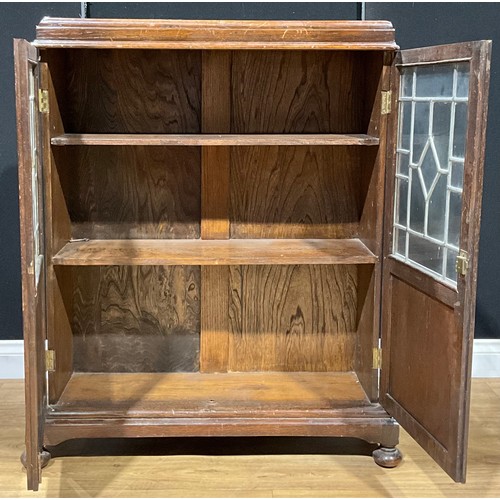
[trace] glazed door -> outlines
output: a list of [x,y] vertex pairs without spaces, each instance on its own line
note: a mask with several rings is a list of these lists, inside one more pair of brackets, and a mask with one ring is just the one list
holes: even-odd
[[396,57],[391,78],[393,116],[391,120],[389,161],[387,165],[384,258],[383,264],[382,359],[380,398],[382,405],[455,481],[465,481],[472,344],[474,327],[477,262],[489,73],[491,42],[473,42],[401,51]]
[[36,490],[40,481],[43,432],[43,416],[46,398],[45,363],[46,317],[45,312],[45,279],[42,226],[42,213],[41,160],[38,120],[39,112],[37,50],[28,41],[15,39],[14,47],[17,123],[18,145],[21,254],[23,320],[25,361],[26,431],[26,447],[24,459],[27,471],[28,488]]

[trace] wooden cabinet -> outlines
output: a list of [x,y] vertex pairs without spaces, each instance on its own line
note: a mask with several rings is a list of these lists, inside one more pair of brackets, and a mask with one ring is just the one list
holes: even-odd
[[402,459],[397,447],[400,423],[456,481],[465,481],[468,407],[490,49],[489,41],[398,51],[391,24],[384,21],[324,21],[312,22],[91,20],[46,18],[38,25],[36,42],[15,41],[27,408],[26,465],[30,490],[38,487],[49,447],[71,438],[190,436],[355,436],[381,446],[373,455],[378,465],[393,467]]

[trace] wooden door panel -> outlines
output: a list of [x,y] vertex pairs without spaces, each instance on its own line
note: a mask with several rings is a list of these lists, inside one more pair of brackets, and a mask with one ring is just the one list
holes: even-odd
[[45,310],[45,276],[43,250],[43,225],[41,191],[41,171],[38,120],[38,54],[34,46],[24,40],[15,39],[14,47],[18,149],[21,253],[23,323],[24,337],[25,363],[26,431],[26,447],[24,460],[27,471],[28,489],[37,490],[41,477],[41,469],[43,438],[43,416],[46,403],[45,358],[46,319]]
[[[382,334],[383,355],[380,400],[383,405],[455,481],[465,482],[470,373],[474,320],[482,177],[491,42],[471,42],[399,52],[396,58],[392,75],[393,115],[390,126],[386,189],[386,204],[383,277]],[[467,252],[469,266],[465,274],[456,271],[455,260],[461,251]]]

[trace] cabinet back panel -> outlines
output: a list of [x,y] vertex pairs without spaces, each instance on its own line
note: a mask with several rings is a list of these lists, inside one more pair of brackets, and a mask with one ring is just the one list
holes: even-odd
[[73,237],[97,239],[144,238],[198,238],[200,234],[200,149],[191,147],[144,147],[140,146],[112,147],[73,146],[68,148],[54,148],[54,154],[71,220]]
[[[357,266],[281,265],[277,266],[229,266],[221,275],[226,277],[226,287],[221,284],[217,287],[218,302],[212,304],[210,310],[202,311],[202,350],[200,354],[200,370],[209,372],[240,371],[345,371],[352,370],[357,324]],[[221,349],[227,350],[225,356],[220,353]],[[211,325],[205,331],[204,325]]]
[[66,133],[200,133],[201,93],[201,51],[145,50],[72,49],[57,51],[65,70],[55,84]]
[[232,87],[231,101],[231,132],[236,133],[366,133],[368,125],[365,107],[373,105],[374,94],[366,92],[365,79],[366,77],[365,52],[333,51],[233,51],[231,78]]
[[67,308],[73,331],[74,371],[93,372],[197,372],[199,365],[200,311],[200,268],[196,266],[104,266],[98,267],[60,269],[59,273],[70,273],[73,286],[71,301]]
[[366,183],[361,180],[364,176],[370,176],[373,165],[362,165],[361,149],[356,147],[303,146],[269,147],[231,147],[230,196],[230,233],[233,238],[350,238],[358,236],[359,222],[366,192]]

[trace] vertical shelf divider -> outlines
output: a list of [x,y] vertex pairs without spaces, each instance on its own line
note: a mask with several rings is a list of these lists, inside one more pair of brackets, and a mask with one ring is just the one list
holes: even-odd
[[[228,366],[229,344],[229,266],[204,266],[201,270],[201,321],[200,344],[200,372],[226,372]],[[230,235],[229,212],[230,146],[201,146],[201,239],[229,239]],[[201,129],[202,133],[229,133],[231,129],[231,51],[203,50],[202,55],[202,106]]]

